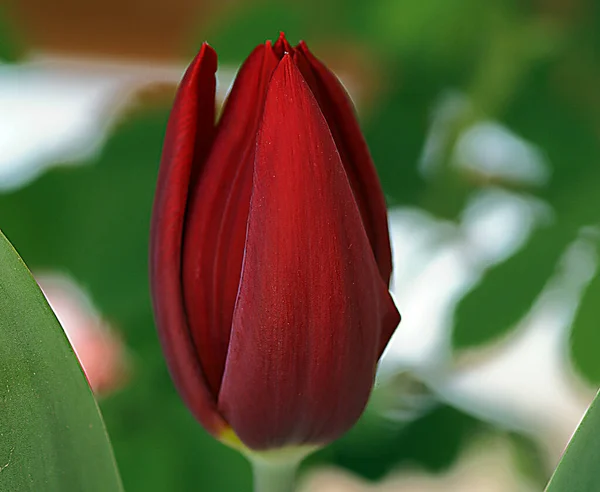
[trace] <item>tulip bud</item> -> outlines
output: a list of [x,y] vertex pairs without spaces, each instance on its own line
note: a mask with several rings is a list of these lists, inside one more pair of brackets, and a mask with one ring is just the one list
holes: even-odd
[[350,428],[361,415],[372,388],[377,361],[400,319],[387,288],[392,270],[386,208],[382,190],[348,96],[337,78],[301,43],[293,49],[282,35],[276,43],[258,46],[241,67],[218,121],[215,125],[215,52],[205,43],[180,84],[167,130],[153,213],[150,258],[153,305],[160,338],[173,379],[188,407],[208,431],[221,440],[239,439],[247,449],[262,451],[292,446],[316,446],[331,442]]

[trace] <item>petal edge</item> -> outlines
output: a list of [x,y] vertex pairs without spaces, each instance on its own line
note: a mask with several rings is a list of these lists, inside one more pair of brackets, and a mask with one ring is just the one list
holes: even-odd
[[209,432],[218,435],[226,426],[209,391],[191,340],[184,307],[181,280],[182,235],[187,203],[189,185],[194,169],[202,165],[211,146],[214,133],[216,52],[205,43],[185,74],[178,89],[173,109],[168,123],[152,215],[150,241],[150,280],[155,319],[160,339],[169,369],[176,387],[190,410]]

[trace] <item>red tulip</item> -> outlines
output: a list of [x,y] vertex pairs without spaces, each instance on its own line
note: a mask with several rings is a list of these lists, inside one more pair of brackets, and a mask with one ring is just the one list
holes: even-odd
[[392,268],[385,202],[381,188],[349,98],[338,79],[301,43],[293,49],[282,35],[276,43],[258,46],[242,65],[218,123],[214,124],[216,53],[205,43],[180,84],[168,126],[154,206],[151,239],[151,282],[156,322],[171,374],[188,407],[209,432],[223,440],[233,431],[246,447],[256,450],[328,443],[349,429],[361,415],[372,387],[377,362],[400,318],[387,290]]

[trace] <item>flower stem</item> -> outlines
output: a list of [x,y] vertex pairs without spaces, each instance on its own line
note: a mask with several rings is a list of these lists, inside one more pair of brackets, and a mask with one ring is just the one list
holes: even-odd
[[295,480],[296,471],[299,465],[300,461],[296,460],[290,461],[280,461],[274,462],[259,460],[251,460],[254,478],[254,492],[293,492]]

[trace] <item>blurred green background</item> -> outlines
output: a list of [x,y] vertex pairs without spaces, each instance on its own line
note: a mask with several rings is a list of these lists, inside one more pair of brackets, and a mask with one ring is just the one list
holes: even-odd
[[[547,216],[508,257],[490,264],[475,283],[455,298],[445,332],[453,347],[449,364],[454,368],[495,356],[501,341],[508,340],[564,262],[566,250],[584,240],[592,260],[582,264],[584,281],[570,303],[569,334],[562,346],[568,384],[581,393],[582,413],[591,390],[600,383],[600,278],[596,269],[600,197],[600,2],[593,0],[371,0],[308,0],[290,5],[281,2],[105,1],[55,1],[15,0],[0,9],[0,118],[0,152],[8,156],[10,128],[19,112],[6,85],[32,75],[24,69],[64,71],[62,83],[90,63],[99,77],[114,78],[113,60],[121,75],[141,62],[154,75],[163,69],[180,73],[202,41],[208,40],[219,54],[221,67],[233,72],[254,46],[284,30],[292,43],[302,39],[343,78],[352,93],[390,208],[416,211],[450,226],[459,224],[469,202],[484,191],[499,190],[543,204]],[[149,219],[162,142],[175,83],[153,75],[123,96],[127,101],[109,121],[94,154],[78,159],[45,152],[37,177],[13,184],[1,181],[23,165],[17,160],[6,162],[0,180],[0,226],[33,271],[57,271],[73,278],[89,295],[99,312],[118,332],[129,355],[126,381],[99,399],[127,491],[250,491],[250,469],[242,457],[211,439],[191,417],[172,387],[157,341],[148,294],[147,253]],[[334,488],[314,483],[314,490],[361,490],[362,479],[379,481],[400,474],[389,490],[433,490],[424,479],[412,488],[400,472],[418,469],[450,490],[472,490],[449,477],[471,444],[492,438],[506,444],[517,490],[541,490],[551,471],[557,453],[525,426],[505,425],[448,397],[444,385],[415,371],[401,370],[380,384],[367,415],[349,435],[308,459],[305,472],[331,466],[351,473]],[[480,147],[484,162],[501,163],[487,169],[462,148],[491,124],[514,139]],[[61,109],[35,115],[47,102],[31,98],[22,111],[59,126]],[[520,154],[501,148],[517,140],[538,156],[531,175]],[[22,147],[34,146],[38,134],[24,129]],[[448,242],[448,235],[437,232],[431,240],[433,249]],[[400,310],[409,324],[402,295],[396,291]],[[495,236],[502,237],[502,223],[498,222]],[[19,87],[25,100],[28,84]],[[390,416],[399,406],[408,411]]]

